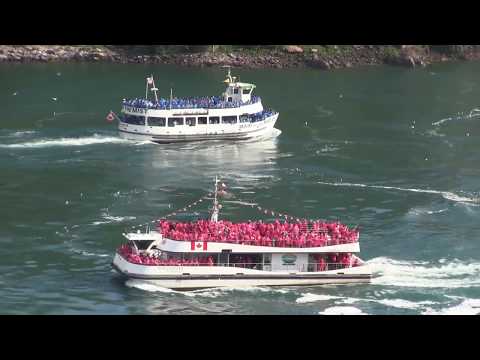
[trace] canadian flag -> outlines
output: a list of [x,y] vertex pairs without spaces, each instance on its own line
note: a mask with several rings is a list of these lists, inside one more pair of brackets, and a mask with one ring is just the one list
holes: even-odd
[[191,242],[191,250],[194,251],[198,250],[203,249],[203,251],[206,251],[207,249],[207,241],[200,242],[192,241]]
[[112,122],[114,119],[114,115],[113,111],[110,111],[106,118],[106,119],[108,122]]

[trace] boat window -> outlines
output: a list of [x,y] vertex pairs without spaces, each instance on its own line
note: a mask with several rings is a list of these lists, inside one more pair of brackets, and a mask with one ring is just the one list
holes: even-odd
[[153,241],[148,241],[142,240],[140,241],[135,241],[135,243],[138,249],[141,250],[146,250],[150,245]]
[[234,94],[238,94],[239,90],[240,89],[236,88],[234,90]]
[[168,118],[168,125],[169,127],[173,127],[177,125],[183,125],[184,123],[184,119],[181,117],[176,117],[172,118]]
[[185,124],[191,126],[195,126],[195,117],[187,117],[185,120]]
[[123,119],[123,122],[128,124],[137,125],[145,125],[145,117],[143,116],[129,115],[125,115]]
[[220,122],[220,118],[217,116],[213,116],[209,117],[209,123],[212,124],[219,124]]
[[237,122],[237,116],[223,116],[222,119],[222,123],[227,124],[236,124]]
[[232,102],[232,97],[228,97],[228,102]]
[[241,115],[240,116],[240,123],[243,123],[250,122],[250,119],[248,114],[243,114]]
[[266,265],[270,265],[271,263],[271,254],[264,254],[264,264]]
[[243,94],[250,94],[251,89],[243,89]]
[[206,125],[207,123],[207,117],[198,117],[198,125]]
[[166,126],[166,118],[160,117],[159,118],[149,117],[148,120],[148,125],[151,126],[162,126],[162,127]]

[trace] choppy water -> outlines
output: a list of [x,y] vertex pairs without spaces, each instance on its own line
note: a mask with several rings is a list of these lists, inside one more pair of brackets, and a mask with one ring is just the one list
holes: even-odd
[[[162,66],[94,64],[44,64],[22,65],[0,64],[0,162],[1,166],[0,187],[0,313],[9,314],[205,314],[480,314],[480,279],[479,208],[480,63],[441,64],[417,70],[388,67],[353,69],[330,72],[303,70],[238,70],[242,80],[256,83],[265,104],[281,112],[277,125],[282,135],[247,143],[211,142],[171,145],[132,142],[119,138],[115,128],[103,120],[108,110],[118,110],[122,97],[142,96],[145,76],[153,73],[163,96],[173,85],[175,94],[187,96],[222,93],[223,71],[216,69],[183,69]],[[369,285],[286,288],[215,289],[182,293],[135,281],[120,280],[110,268],[112,255],[127,227],[147,222],[194,201],[211,189],[211,180],[217,174],[221,175],[235,197],[224,203],[223,218],[248,220],[263,217],[243,203],[252,203],[303,217],[336,219],[361,226],[361,257],[369,261],[380,276]],[[206,207],[191,209],[186,218],[206,213]]]

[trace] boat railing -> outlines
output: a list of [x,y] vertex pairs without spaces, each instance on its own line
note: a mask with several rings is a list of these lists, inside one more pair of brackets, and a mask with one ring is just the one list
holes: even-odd
[[[281,267],[281,271],[311,272],[328,271],[341,269],[348,268],[354,266],[350,264],[338,263],[313,263],[303,264],[290,264],[292,265],[283,264]],[[216,263],[215,266],[242,268],[262,270],[266,270],[265,267],[272,269],[271,268],[271,264],[257,263]],[[204,266],[202,263],[198,266]],[[193,266],[191,265],[182,265],[185,266]]]
[[161,99],[157,102],[142,99],[124,100],[122,105],[138,108],[167,110],[172,109],[214,109],[233,108],[257,103],[262,99],[258,96],[252,96],[251,101],[241,102],[242,101],[230,102],[226,101],[219,97],[201,97],[185,98]]
[[[164,235],[167,238],[174,241],[189,242],[195,241],[198,242],[203,241],[215,243],[220,243],[244,245],[289,248],[323,247],[328,246],[339,245],[358,242],[358,235],[355,239],[341,238],[333,238],[328,234],[326,234],[323,240],[319,243],[315,244],[315,240],[306,240],[301,243],[299,239],[295,245],[295,240],[288,242],[284,239],[272,238],[268,244],[257,242],[254,240],[224,240],[219,237],[202,240],[177,239],[168,237]],[[324,234],[323,232],[316,233],[312,232],[308,232],[306,234],[310,234],[317,236]],[[302,235],[302,232],[298,233]]]
[[[138,264],[154,266],[173,266],[186,267],[197,266],[208,267],[215,266],[262,270],[271,271],[272,267],[271,263],[259,263],[247,262],[239,263],[235,262],[219,263],[211,262],[195,263],[188,261],[178,259],[171,262],[166,259],[163,259],[163,263],[151,262],[151,260],[158,260],[162,259],[158,256],[152,255],[154,256],[149,257],[150,261],[140,262],[133,262]],[[350,263],[331,263],[311,262],[313,263],[301,264],[284,264],[278,269],[284,271],[307,272],[315,272],[335,270],[347,268],[361,264]],[[132,262],[121,250],[116,252],[128,261]]]

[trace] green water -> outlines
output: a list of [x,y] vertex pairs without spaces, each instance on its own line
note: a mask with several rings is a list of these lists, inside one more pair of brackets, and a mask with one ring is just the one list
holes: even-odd
[[[0,163],[1,167],[0,186],[0,314],[275,314],[364,313],[369,314],[478,313],[480,276],[478,151],[480,124],[480,63],[440,64],[416,70],[393,67],[372,67],[325,72],[309,70],[235,70],[242,80],[255,83],[265,105],[281,112],[276,126],[282,134],[260,141],[241,143],[217,142],[162,145],[121,140],[114,125],[104,121],[109,110],[119,111],[122,98],[144,96],[145,77],[153,72],[161,96],[169,96],[171,86],[176,96],[217,95],[223,92],[223,69],[194,69],[147,65],[77,64],[0,64]],[[287,288],[218,289],[181,293],[118,278],[109,265],[116,247],[122,242],[121,233],[131,226],[146,223],[198,199],[211,189],[213,176],[219,174],[236,197],[224,202],[221,217],[236,220],[267,218],[242,203],[251,203],[301,217],[334,219],[361,226],[361,258],[369,261],[379,277],[369,285]],[[205,205],[183,215],[184,220],[208,213]]]

